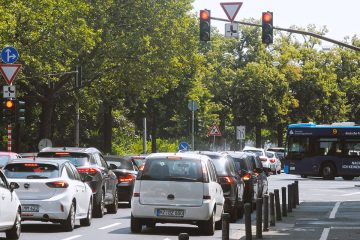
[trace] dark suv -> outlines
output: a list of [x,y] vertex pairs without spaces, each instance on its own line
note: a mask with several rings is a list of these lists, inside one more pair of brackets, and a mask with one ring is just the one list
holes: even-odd
[[243,218],[243,204],[244,182],[236,170],[234,161],[231,156],[225,153],[212,152],[208,151],[200,152],[200,154],[207,155],[212,161],[215,167],[217,174],[219,182],[221,185],[223,190],[223,194],[225,199],[224,212],[230,213],[231,217],[231,221],[234,222],[239,218]]
[[94,198],[93,209],[93,213],[94,217],[103,217],[106,208],[108,213],[115,214],[118,208],[118,198],[116,186],[117,180],[115,173],[111,170],[109,168],[101,153],[98,149],[94,148],[60,147],[56,148],[48,147],[43,149],[38,153],[37,157],[58,158],[64,158],[70,160],[76,167],[81,176],[84,177],[89,174],[92,178],[88,183],[92,190]]

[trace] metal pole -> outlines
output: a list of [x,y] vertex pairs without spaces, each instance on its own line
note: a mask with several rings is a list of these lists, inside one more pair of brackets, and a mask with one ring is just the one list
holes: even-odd
[[213,151],[215,151],[216,150],[215,145],[215,134],[213,137]]
[[280,201],[279,194],[279,190],[277,189],[274,190],[275,198],[276,214],[276,219],[277,221],[281,221],[282,220],[281,216]]
[[262,238],[262,208],[263,202],[262,198],[257,198],[256,205],[256,237],[258,238]]
[[229,240],[230,231],[229,231],[230,215],[229,213],[223,213],[222,216],[222,240]]
[[289,213],[292,212],[292,192],[291,194],[292,190],[292,185],[290,184],[288,184],[288,209],[287,209]]
[[274,199],[274,193],[269,193],[270,199],[270,226],[275,226],[275,214]]
[[269,230],[268,225],[269,227],[269,197],[266,193],[264,196],[264,218],[263,231],[267,231]]
[[295,191],[296,201],[296,205],[299,205],[299,185],[298,180],[295,180]]
[[75,146],[78,147],[79,147],[79,120],[80,116],[79,109],[79,101],[77,96],[75,97],[76,99],[76,113],[75,130]]
[[282,215],[283,217],[287,217],[287,210],[286,195],[286,187],[282,187]]
[[245,219],[245,228],[246,236],[246,240],[252,240],[252,236],[251,221],[251,203],[247,203],[244,205]]
[[146,117],[144,117],[143,120],[143,153],[146,154],[147,152],[147,130],[146,121]]
[[192,150],[196,150],[194,148],[194,103],[196,102],[192,101]]
[[296,208],[296,188],[295,183],[290,184],[292,185],[292,208]]
[[7,146],[8,152],[11,152],[12,150],[12,125],[10,124],[9,123],[7,127],[7,131],[8,135],[7,133],[8,138],[8,142],[7,140],[8,145]]

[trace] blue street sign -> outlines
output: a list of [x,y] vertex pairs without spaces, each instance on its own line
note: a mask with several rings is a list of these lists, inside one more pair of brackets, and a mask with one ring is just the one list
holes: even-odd
[[186,142],[180,142],[180,143],[178,147],[179,151],[189,151],[190,149],[190,145]]
[[18,59],[19,55],[17,50],[15,48],[11,47],[5,47],[4,49],[3,47],[1,54],[1,58],[3,63],[10,64],[15,63]]

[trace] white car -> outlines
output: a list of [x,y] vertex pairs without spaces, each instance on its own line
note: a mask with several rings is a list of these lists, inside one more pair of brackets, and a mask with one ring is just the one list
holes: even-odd
[[80,219],[81,226],[90,226],[92,217],[92,191],[88,184],[83,182],[78,172],[75,167],[69,160],[40,158],[28,159],[23,158],[15,160],[7,164],[4,169],[4,173],[9,180],[18,183],[20,187],[16,191],[19,197],[21,204],[21,214],[22,220],[29,220],[48,221],[57,223],[61,223],[65,231],[73,231],[76,219]]
[[157,223],[185,223],[198,225],[201,231],[207,235],[213,235],[215,231],[215,227],[221,227],[221,216],[223,212],[224,202],[223,192],[221,186],[218,182],[214,166],[209,157],[204,155],[184,153],[158,153],[147,156],[143,171],[139,173],[135,183],[131,205],[131,231],[135,233],[141,232],[143,224],[151,228]]
[[6,231],[6,239],[19,239],[21,232],[21,215],[20,217],[21,209],[21,205],[17,195],[14,190],[20,186],[16,183],[12,182],[10,184],[4,175],[0,169],[0,231]]
[[258,156],[262,163],[263,167],[263,168],[267,168],[269,171],[271,165],[270,160],[267,156],[265,150],[262,148],[257,148],[253,147],[245,146],[243,150],[244,152],[248,152],[253,153],[257,156]]
[[273,173],[274,175],[279,174],[281,174],[281,162],[277,157],[275,152],[271,151],[266,151],[266,154],[269,159],[270,163],[270,169]]

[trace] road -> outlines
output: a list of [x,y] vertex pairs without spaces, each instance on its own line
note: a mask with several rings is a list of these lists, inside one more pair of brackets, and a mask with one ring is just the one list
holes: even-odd
[[[303,179],[297,176],[291,175],[282,174],[269,177],[269,191],[271,192],[275,189],[280,189],[297,180],[299,181],[299,190],[300,202],[308,206],[312,213],[318,211],[320,216],[323,214],[332,221],[325,221],[323,218],[320,223],[315,221],[314,218],[307,218],[302,214],[296,223],[303,227],[309,226],[314,227],[318,227],[314,234],[316,233],[316,239],[320,239],[324,231],[330,236],[333,234],[340,236],[350,229],[360,229],[359,220],[359,202],[356,204],[350,201],[359,201],[360,193],[360,179],[358,178],[352,181],[345,181],[338,177],[333,181],[325,181],[319,178],[309,178]],[[74,232],[62,232],[57,224],[34,222],[23,222],[23,226],[21,239],[30,240],[69,240],[76,239],[97,240],[102,239],[106,240],[119,239],[125,240],[129,239],[153,240],[157,239],[162,240],[176,240],[179,233],[185,232],[189,233],[191,239],[221,239],[221,230],[216,231],[215,235],[211,237],[201,236],[196,226],[186,225],[162,224],[157,224],[156,229],[148,229],[144,227],[142,234],[132,234],[130,231],[130,208],[121,203],[117,214],[107,214],[101,219],[93,219],[91,227],[80,227],[79,222]],[[243,227],[243,221],[241,218],[237,223],[231,224],[230,237],[235,239]],[[0,232],[0,239],[5,239],[5,234]],[[358,222],[354,227],[351,217]],[[329,218],[328,213],[333,214],[335,218]],[[332,223],[335,227],[332,231],[326,229],[331,229]],[[255,219],[255,214],[254,212],[251,219]],[[322,240],[331,239],[329,238],[322,238]]]

